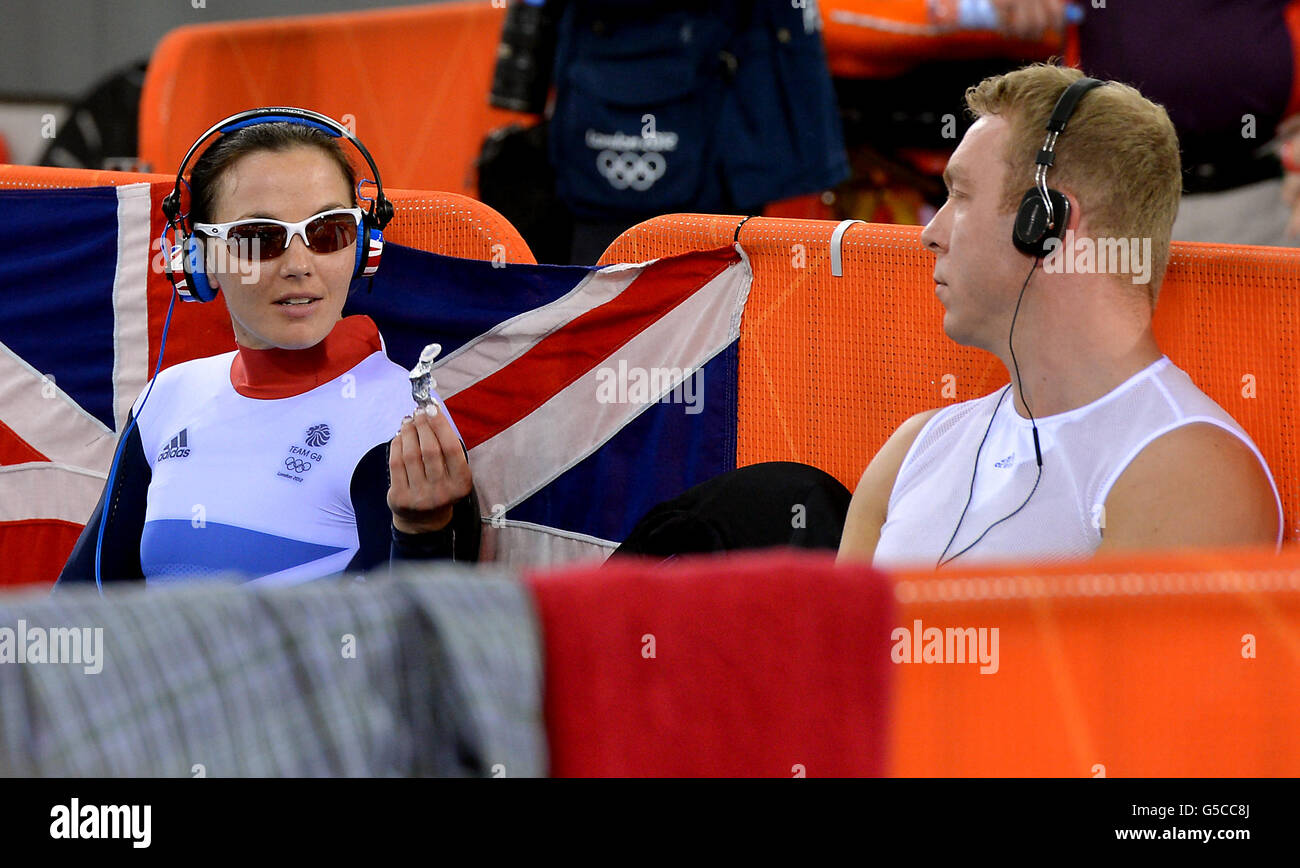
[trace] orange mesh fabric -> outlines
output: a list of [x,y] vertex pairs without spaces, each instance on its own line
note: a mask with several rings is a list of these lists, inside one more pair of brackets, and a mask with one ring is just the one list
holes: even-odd
[[505,217],[489,206],[470,197],[454,193],[396,189],[385,191],[395,206],[395,217],[385,231],[386,239],[406,246],[458,257],[516,263],[535,264],[536,260],[521,235]]
[[351,125],[379,164],[387,185],[468,193],[476,188],[474,162],[487,131],[514,121],[527,121],[530,117],[491,109],[487,98],[505,11],[488,2],[455,2],[372,11],[184,26],[168,33],[155,49],[146,74],[140,105],[140,158],[154,169],[177,166],[192,142],[214,121],[245,109],[269,105],[293,105],[318,111]]
[[[394,204],[396,215],[385,231],[386,241],[451,256],[516,263],[535,264],[535,259],[521,235],[503,216],[485,204],[460,194],[386,188],[386,194]],[[174,176],[0,164],[0,188],[65,188],[150,182],[174,184]]]
[[[954,344],[942,331],[943,310],[933,293],[933,257],[920,246],[921,226],[853,225],[843,238],[844,277],[831,277],[829,243],[835,222],[754,218],[744,224],[740,240],[754,267],[754,283],[741,329],[737,466],[772,460],[799,460],[825,469],[852,489],[871,458],[900,422],[919,411],[984,395],[1008,381],[1006,371],[992,354]],[[1281,493],[1289,539],[1300,537],[1300,470],[1297,465],[1298,392],[1292,372],[1299,370],[1295,348],[1300,336],[1300,250],[1176,242],[1155,317],[1155,331],[1163,349],[1197,384],[1245,427],[1270,463]],[[601,262],[638,261],[731,242],[740,216],[667,215],[633,227],[611,245]]]
[[898,628],[998,627],[997,673],[981,674],[979,664],[896,663],[890,773],[897,776],[1208,776],[1300,776],[1300,554],[1237,550],[1102,558],[1047,568],[987,568],[897,575]]

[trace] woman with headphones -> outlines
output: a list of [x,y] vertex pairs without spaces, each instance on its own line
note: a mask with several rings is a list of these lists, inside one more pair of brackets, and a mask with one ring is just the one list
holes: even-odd
[[[391,209],[370,154],[346,129],[323,115],[299,109],[275,108],[242,113],[216,124],[190,148],[163,209],[180,242],[173,250],[172,279],[184,300],[208,301],[223,293],[236,343],[234,352],[185,362],[157,373],[132,409],[102,498],[66,564],[58,583],[143,579],[152,584],[234,573],[263,583],[293,583],[375,566],[391,559],[477,559],[480,525],[466,450],[440,398],[417,407],[406,370],[388,359],[376,326],[367,316],[341,316],[352,281],[375,273]],[[357,206],[359,183],[339,142],[344,137],[365,157],[377,191],[367,210]],[[188,213],[180,212],[184,169],[203,142],[219,136],[197,159],[190,175]]]

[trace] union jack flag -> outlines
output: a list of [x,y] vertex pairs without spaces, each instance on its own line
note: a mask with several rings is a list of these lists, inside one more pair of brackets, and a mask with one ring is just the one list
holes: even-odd
[[[410,368],[424,345],[436,341],[444,348],[434,370],[439,389],[466,442],[484,519],[484,556],[515,565],[539,565],[605,556],[653,505],[735,465],[738,336],[752,275],[743,253],[731,247],[642,263],[601,268],[515,265],[446,257],[389,243],[372,288],[360,280],[345,312],[370,315],[378,325],[391,359]],[[171,185],[143,183],[118,187],[0,192],[0,226],[12,243],[0,259],[0,584],[52,583],[101,493],[120,428],[156,364],[171,288],[162,270],[160,201]],[[165,366],[235,348],[221,298],[208,305],[176,305],[167,339]]]

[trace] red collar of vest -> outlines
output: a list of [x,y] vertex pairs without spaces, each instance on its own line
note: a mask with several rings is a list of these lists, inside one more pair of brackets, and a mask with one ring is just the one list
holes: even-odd
[[309,348],[298,350],[272,349],[250,349],[240,345],[230,370],[231,384],[239,395],[256,399],[279,399],[303,394],[344,374],[373,353],[383,348],[377,327],[368,316],[355,315],[341,319],[321,342]]

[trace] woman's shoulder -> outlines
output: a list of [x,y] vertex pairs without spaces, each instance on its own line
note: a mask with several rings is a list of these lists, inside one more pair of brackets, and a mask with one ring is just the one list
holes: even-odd
[[[365,417],[373,423],[375,430],[383,433],[388,440],[401,424],[401,420],[413,412],[416,405],[412,393],[409,371],[389,358],[382,352],[377,352],[356,367],[349,373],[355,375],[355,382],[345,382],[345,396],[350,392],[363,402]],[[459,437],[459,431],[446,406],[444,399],[434,391],[437,402]]]
[[226,353],[183,361],[169,366],[160,371],[146,386],[141,395],[163,391],[190,390],[201,385],[210,384],[229,383],[229,371],[236,352],[232,351]]
[[179,362],[162,370],[144,387],[134,403],[131,410],[146,449],[161,437],[169,437],[177,432],[166,430],[175,419],[188,417],[194,410],[219,398],[224,390],[230,390],[229,371],[234,352]]
[[414,408],[408,371],[381,351],[373,354],[354,367],[335,382],[334,395],[347,399],[342,402],[351,409],[350,414],[362,429],[371,429],[387,439],[396,431],[403,417],[410,414]]
[[396,396],[411,400],[411,390],[409,372],[399,364],[393,361],[382,351],[377,351],[366,358],[342,377],[346,381],[349,376],[354,377],[358,386],[366,385],[369,396],[383,403],[388,403]]

